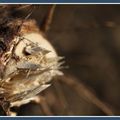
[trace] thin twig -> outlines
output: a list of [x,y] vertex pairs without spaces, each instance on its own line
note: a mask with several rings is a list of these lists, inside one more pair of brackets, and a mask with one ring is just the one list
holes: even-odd
[[113,111],[102,101],[94,94],[84,85],[83,86],[83,82],[82,84],[79,79],[79,82],[75,77],[68,75],[63,77],[60,79],[60,80],[69,86],[77,92],[79,96],[85,98],[83,99],[88,100],[95,105],[105,113],[108,115],[113,115]]

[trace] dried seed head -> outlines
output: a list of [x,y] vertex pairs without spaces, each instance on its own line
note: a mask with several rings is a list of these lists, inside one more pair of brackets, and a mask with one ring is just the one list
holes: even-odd
[[[51,85],[47,84],[54,76],[58,75],[62,75],[62,72],[59,71],[61,65],[59,61],[62,58],[58,56],[55,50],[49,42],[43,36],[36,25],[35,21],[31,20],[27,20],[26,22],[25,20],[21,27],[19,33],[12,35],[12,37],[9,42],[9,44],[5,45],[9,47],[8,48],[2,55],[1,59],[1,63],[4,67],[4,72],[1,72],[2,73],[0,83],[0,93],[6,100],[10,102],[10,107],[14,106],[18,106],[27,103],[31,100],[35,98],[33,97],[43,90],[50,86]],[[15,20],[14,23],[11,22],[7,24],[11,29],[11,30],[16,28],[12,27],[14,26],[14,24],[19,28],[21,24],[21,20]],[[1,70],[2,71],[2,67]]]

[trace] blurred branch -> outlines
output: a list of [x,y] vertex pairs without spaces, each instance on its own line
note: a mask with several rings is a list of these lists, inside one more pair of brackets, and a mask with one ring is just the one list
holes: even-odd
[[53,17],[55,10],[56,5],[54,3],[54,6],[53,4],[47,14],[43,20],[42,25],[41,23],[41,28],[40,28],[42,32],[46,33],[49,29],[50,27],[51,22],[52,24]]
[[65,113],[66,111],[68,115],[73,115],[74,114],[69,108],[69,106],[65,96],[62,90],[62,87],[59,81],[56,80],[54,84],[57,94],[63,107]]
[[45,98],[40,96],[40,104],[44,113],[47,115],[53,115],[53,114]]
[[88,100],[95,105],[105,113],[108,115],[113,115],[113,113],[111,109],[103,102],[94,94],[84,85],[83,86],[83,82],[82,84],[81,82],[77,80],[78,79],[70,75],[65,75],[67,76],[63,76],[60,80],[69,86],[77,92],[79,96],[85,98],[83,99]]

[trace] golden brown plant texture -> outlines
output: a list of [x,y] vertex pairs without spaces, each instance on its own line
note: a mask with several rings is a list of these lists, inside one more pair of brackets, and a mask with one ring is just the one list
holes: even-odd
[[[117,72],[115,72],[115,67],[110,58],[109,54],[111,49],[110,42],[109,38],[111,38],[109,32],[111,31],[115,24],[109,21],[109,22],[106,21],[108,28],[105,27],[104,23],[104,19],[108,20],[106,16],[113,18],[111,13],[115,8],[112,6],[107,7],[108,6],[102,7],[104,6],[92,5],[89,6],[85,5],[0,5],[0,115],[48,115],[111,115],[119,113],[119,93],[117,93],[119,90],[119,82],[115,81],[118,77],[119,79]],[[64,76],[59,76],[63,74],[60,69],[63,63],[63,57],[57,56],[60,55],[65,56],[66,65],[70,66],[69,69],[63,69],[64,73]],[[109,13],[106,14],[102,11],[106,11]],[[110,7],[111,11],[109,11],[108,7]],[[108,45],[109,49],[105,46]],[[108,38],[104,37],[108,35]],[[51,29],[48,31],[49,27]]]
[[[50,82],[54,76],[61,75],[63,73],[59,70],[61,67],[62,62],[59,61],[63,58],[59,57],[54,49],[51,44],[47,41],[42,32],[40,32],[39,28],[34,20],[28,19],[29,15],[23,19],[13,18],[12,17],[7,15],[8,16],[3,16],[0,20],[0,104],[7,115],[11,115],[11,113],[9,109],[14,106],[19,106],[23,104],[27,103],[32,100],[36,100],[38,98],[34,97],[39,93],[45,89],[50,86]],[[1,6],[2,10],[4,9],[4,6]],[[7,7],[6,5],[5,8]]]

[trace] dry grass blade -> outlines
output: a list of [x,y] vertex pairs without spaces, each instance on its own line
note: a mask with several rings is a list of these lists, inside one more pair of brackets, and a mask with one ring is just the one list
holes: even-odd
[[84,98],[84,99],[89,101],[95,105],[105,113],[108,115],[113,115],[113,111],[103,102],[94,94],[84,85],[74,77],[70,75],[65,75],[67,76],[63,76],[60,80],[69,86],[77,92],[79,96]]

